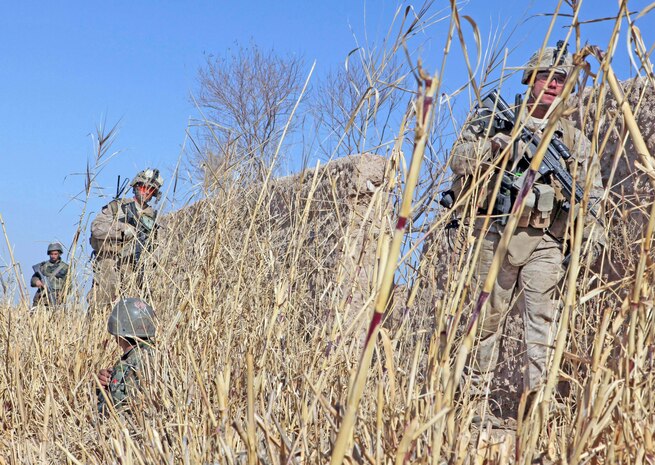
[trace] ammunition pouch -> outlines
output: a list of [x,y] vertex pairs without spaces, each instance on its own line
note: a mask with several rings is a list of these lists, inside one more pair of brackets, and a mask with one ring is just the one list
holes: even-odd
[[[551,216],[552,218],[551,224],[549,227],[549,233],[554,237],[561,240],[567,235],[567,229],[569,224],[570,210],[570,204],[567,202],[560,202]],[[579,209],[579,205],[577,205],[573,214],[573,218],[577,217],[577,214]]]
[[513,193],[514,189],[513,184],[513,177],[507,173],[503,173],[501,185],[495,200],[493,211],[493,215],[502,215],[501,222],[503,225],[506,223],[508,216],[511,211],[514,199]]
[[532,227],[538,229],[544,229],[549,227],[551,223],[551,215],[555,205],[555,191],[552,186],[543,184],[536,184],[526,198],[524,209],[518,223],[518,227]]
[[534,185],[533,192],[536,196],[535,203],[531,217],[529,226],[536,228],[541,229],[549,228],[551,221],[551,215],[555,205],[555,191],[552,186],[543,184]]
[[535,204],[536,197],[534,192],[530,192],[526,197],[524,208],[518,222],[517,227],[529,227],[530,223]]

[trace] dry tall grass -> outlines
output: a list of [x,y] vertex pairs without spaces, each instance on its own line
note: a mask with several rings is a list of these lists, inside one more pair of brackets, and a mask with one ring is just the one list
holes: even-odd
[[[217,170],[212,197],[163,221],[157,250],[146,262],[144,290],[137,290],[134,282],[126,282],[125,295],[141,294],[156,308],[159,324],[153,379],[148,379],[131,415],[97,417],[94,373],[118,359],[118,348],[106,332],[106,313],[86,315],[83,303],[70,303],[65,310],[29,312],[27,300],[0,308],[0,463],[124,463],[264,463],[271,464],[328,463],[347,412],[356,412],[354,428],[343,439],[346,463],[529,463],[550,461],[561,463],[652,463],[655,452],[652,292],[652,196],[636,201],[646,221],[627,235],[614,234],[613,251],[629,250],[640,241],[638,255],[624,254],[624,275],[612,280],[588,267],[571,276],[565,289],[564,322],[544,398],[519,424],[516,433],[498,434],[471,426],[473,404],[455,395],[458,352],[472,349],[456,329],[464,325],[472,308],[469,271],[472,261],[469,253],[446,255],[445,218],[432,223],[433,249],[427,250],[413,286],[395,300],[393,312],[374,341],[370,360],[362,356],[364,337],[377,298],[378,314],[387,307],[379,293],[396,218],[391,206],[404,184],[401,153],[396,149],[389,159],[384,183],[354,197],[362,208],[353,208],[347,180],[319,170],[308,175],[299,188],[288,187],[281,193],[271,182],[243,187],[229,168]],[[604,203],[609,229],[631,217],[630,200],[612,193]],[[549,411],[547,401],[558,378],[569,384],[562,411]],[[645,177],[653,174],[648,148],[638,142]],[[366,370],[360,400],[352,395],[358,369]],[[628,123],[621,140],[638,140],[638,126]],[[601,148],[608,133],[595,130],[593,141]],[[596,87],[605,90],[608,68],[597,77]],[[354,277],[365,267],[368,285]],[[609,117],[620,134],[623,118]],[[355,292],[365,297],[353,306]],[[649,72],[645,51],[639,51]],[[645,86],[654,86],[651,73]],[[460,27],[454,15],[453,31]]]

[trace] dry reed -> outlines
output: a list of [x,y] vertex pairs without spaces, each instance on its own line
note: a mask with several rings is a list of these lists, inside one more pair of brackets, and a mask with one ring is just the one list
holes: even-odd
[[[29,312],[25,296],[17,306],[4,303],[0,313],[0,463],[146,464],[239,463],[293,464],[310,463],[488,463],[652,463],[655,430],[653,360],[653,271],[651,245],[654,220],[651,186],[626,192],[619,187],[644,177],[652,184],[652,130],[639,126],[640,116],[655,94],[648,54],[642,46],[637,55],[648,75],[639,88],[619,87],[607,56],[595,81],[598,94],[587,97],[582,126],[588,129],[611,185],[601,207],[611,239],[606,257],[615,257],[621,277],[586,265],[580,236],[575,238],[560,328],[549,378],[539,401],[515,432],[481,431],[471,425],[472,404],[455,393],[466,357],[474,348],[475,327],[468,335],[461,329],[474,308],[470,277],[476,254],[469,230],[459,230],[458,253],[448,253],[446,216],[439,216],[430,226],[431,243],[424,248],[419,266],[398,268],[399,253],[419,245],[402,243],[405,224],[392,228],[397,216],[411,220],[413,191],[421,149],[406,175],[401,148],[406,126],[416,125],[420,137],[428,136],[429,108],[421,103],[428,93],[418,95],[383,162],[368,154],[304,172],[303,176],[244,186],[230,169],[216,170],[212,196],[162,219],[156,251],[146,258],[143,290],[133,280],[125,282],[124,295],[140,294],[155,306],[160,333],[150,374],[130,416],[113,413],[102,419],[96,414],[96,373],[119,357],[118,349],[106,332],[106,309],[87,315],[82,291],[76,286],[64,310]],[[638,172],[619,178],[617,164],[635,145],[640,158]],[[568,392],[558,393],[564,408],[556,413],[548,408],[559,381],[568,384]],[[594,98],[613,102],[621,114],[591,108]],[[412,273],[415,279],[406,290],[392,285],[400,273]],[[400,188],[407,188],[402,208],[396,215],[392,207]],[[453,14],[446,50],[460,27],[458,14]],[[437,81],[422,76],[425,91],[435,92]],[[459,201],[461,206],[475,194],[480,181]],[[94,170],[90,168],[84,195],[89,196]],[[369,92],[367,105],[374,105],[375,92]],[[641,37],[634,23],[630,23],[634,37]],[[471,85],[478,89],[470,63]],[[374,175],[364,168],[376,165]],[[412,229],[413,237],[427,237]]]

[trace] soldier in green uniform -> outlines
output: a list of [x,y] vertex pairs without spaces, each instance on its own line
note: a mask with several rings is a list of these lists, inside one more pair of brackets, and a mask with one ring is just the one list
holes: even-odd
[[[486,312],[481,316],[480,339],[468,368],[474,393],[485,393],[498,362],[502,326],[511,307],[515,302],[523,316],[525,333],[524,390],[530,392],[539,386],[545,373],[549,348],[554,338],[557,319],[556,290],[564,272],[564,248],[569,226],[569,214],[565,206],[567,200],[554,179],[542,178],[536,180],[532,206],[527,206],[511,241],[486,307]],[[557,47],[549,47],[535,53],[524,68],[522,83],[529,84],[534,77],[534,83],[527,96],[526,111],[518,120],[539,137],[546,126],[549,116],[560,101],[560,96],[572,67],[572,58],[561,41]],[[464,129],[452,152],[451,168],[457,177],[455,186],[468,186],[470,180],[480,175],[510,142],[509,131],[484,124],[483,120],[474,118]],[[487,231],[482,229],[498,171],[496,171],[475,196],[475,205],[468,207],[468,212],[475,212],[475,219],[470,221],[475,235],[482,244],[474,275],[477,295],[488,273],[504,227],[503,215],[494,210]],[[578,185],[583,187],[588,174],[593,173],[590,205],[594,205],[602,195],[603,187],[597,162],[597,157],[593,157],[590,140],[568,120],[560,119],[557,123],[556,137],[570,150],[571,156],[568,160],[559,159],[562,165],[571,175],[575,171]],[[590,220],[584,234],[585,240],[591,240],[592,254],[599,255],[604,239],[601,227],[591,227],[594,222]],[[524,146],[520,144],[507,166],[510,172],[526,154]]]
[[60,259],[63,253],[63,246],[59,243],[50,243],[47,249],[49,259],[33,266],[34,273],[31,278],[31,287],[37,288],[33,301],[33,307],[37,307],[40,303],[49,307],[61,304],[67,293],[68,285],[70,284],[67,280],[69,266]]
[[90,243],[94,252],[94,277],[93,284],[89,297],[90,304],[109,309],[114,301],[125,291],[124,286],[132,280],[138,289],[141,285],[142,269],[142,261],[152,250],[152,244],[155,228],[157,213],[148,203],[154,198],[159,200],[163,180],[158,169],[147,169],[137,174],[130,184],[133,189],[134,197],[125,199],[115,199],[102,208],[91,224],[91,232]]
[[129,405],[130,399],[135,397],[140,390],[143,382],[151,379],[149,371],[149,358],[152,354],[153,340],[156,334],[155,314],[151,306],[139,298],[126,298],[118,301],[112,311],[108,321],[108,332],[116,337],[117,342],[123,353],[119,361],[110,369],[103,369],[97,374],[102,390],[98,390],[98,411],[103,414],[108,413],[108,402],[119,412],[129,411]]

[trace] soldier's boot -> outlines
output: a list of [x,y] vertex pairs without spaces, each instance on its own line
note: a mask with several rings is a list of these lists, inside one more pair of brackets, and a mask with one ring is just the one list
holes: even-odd
[[466,397],[463,401],[471,402],[474,410],[471,422],[477,426],[483,427],[490,424],[492,428],[515,429],[515,423],[514,419],[503,418],[497,405],[495,405],[491,390],[492,383],[498,362],[500,335],[498,327],[494,333],[487,327],[487,334],[479,340],[460,381],[460,398]]

